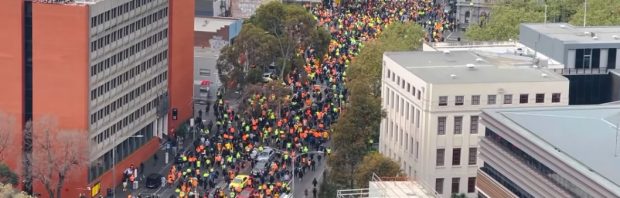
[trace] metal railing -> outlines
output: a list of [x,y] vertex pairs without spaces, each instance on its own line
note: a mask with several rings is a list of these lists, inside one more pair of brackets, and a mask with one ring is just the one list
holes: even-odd
[[502,41],[492,42],[494,41],[487,42],[473,41],[470,41],[466,42],[437,42],[427,43],[434,48],[450,47],[454,48],[455,47],[482,47],[501,46],[515,46],[517,43],[514,41]]
[[573,75],[590,74],[594,75],[607,74],[608,72],[611,68],[603,67],[599,67],[601,68],[568,68],[550,69],[553,71],[559,74],[566,75]]

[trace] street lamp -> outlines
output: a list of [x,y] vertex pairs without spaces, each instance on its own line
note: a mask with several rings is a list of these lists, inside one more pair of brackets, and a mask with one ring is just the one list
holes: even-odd
[[[116,176],[115,178],[116,173],[115,169],[116,161],[115,155],[117,143],[116,145],[116,136],[114,136],[113,141],[112,158],[113,158],[112,165],[112,172],[113,180],[112,184],[114,192],[115,191],[116,185]],[[135,135],[127,138],[127,139],[134,138],[141,138],[145,136],[143,135]],[[113,194],[113,198],[115,198],[116,193],[111,193]]]

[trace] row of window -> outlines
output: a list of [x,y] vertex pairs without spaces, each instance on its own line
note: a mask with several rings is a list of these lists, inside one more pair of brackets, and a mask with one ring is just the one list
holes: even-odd
[[138,53],[156,43],[167,38],[168,36],[168,29],[163,30],[151,36],[132,46],[125,49],[125,50],[121,51],[114,55],[91,66],[90,70],[91,70],[90,74],[93,76],[109,68],[117,63],[122,61],[135,54]]
[[[460,189],[460,178],[456,177],[458,178],[452,178],[451,189],[451,194],[455,194],[459,193]],[[475,191],[476,178],[474,177],[468,177],[467,180],[467,192],[470,193],[474,193]],[[444,178],[436,178],[435,183],[435,191],[440,194],[443,194]]]
[[159,103],[158,98],[156,98],[127,116],[121,120],[120,120],[115,124],[99,133],[96,137],[92,138],[92,142],[99,144],[105,140],[107,140],[110,136],[114,136],[116,133],[120,131],[125,127],[141,117],[147,114],[151,111],[157,108]]
[[[462,134],[463,130],[463,116],[454,116],[453,119],[454,123],[453,128],[453,132],[455,135],[460,134]],[[446,133],[447,117],[445,116],[440,116],[439,118],[438,116],[438,121],[437,134],[440,135],[445,135]],[[478,134],[479,117],[480,116],[470,116],[469,129],[470,134]]]
[[403,117],[404,116],[406,120],[410,120],[411,124],[415,124],[418,129],[420,126],[420,110],[415,108],[415,106],[407,101],[404,97],[402,97],[393,91],[390,90],[392,89],[387,88],[386,91],[387,98],[386,102],[386,106],[391,106],[389,107],[395,111],[395,112],[400,113],[401,117]]
[[[388,69],[387,72],[387,78],[392,80],[392,82],[396,82],[403,90],[406,88],[407,92],[413,94],[411,95],[415,97],[417,96],[417,99],[420,100],[421,98],[422,92],[420,89],[416,90],[416,87],[411,85],[408,81],[407,83],[403,77],[401,80],[401,77],[396,75],[397,74],[390,72],[392,71]],[[417,90],[417,94],[416,93]]]
[[[436,166],[441,167],[441,166],[445,166],[445,150],[444,148],[440,148],[436,150]],[[452,166],[460,166],[461,164],[461,148],[453,148],[452,153]],[[477,165],[477,148],[472,146],[469,150],[468,161],[467,165]]]
[[[411,138],[408,133],[404,132],[402,128],[399,129],[398,125],[394,124],[394,122],[389,120],[385,121],[390,125],[386,124],[386,131],[387,131],[384,137],[385,137],[389,135],[389,139],[390,137],[393,143],[397,143],[406,150],[410,150],[412,156],[413,155],[414,155],[416,160],[418,159],[419,145],[417,141],[416,140],[414,145],[414,136],[412,133]],[[386,143],[383,147],[387,149],[387,144]],[[414,147],[415,145],[415,149],[414,151]]]
[[96,88],[91,91],[91,100],[93,100],[115,88],[122,85],[122,84],[146,71],[152,67],[158,64],[167,60],[168,52],[169,51],[165,50],[156,55],[127,71],[113,79]]
[[132,0],[132,1],[118,6],[105,12],[93,17],[91,17],[91,28],[104,23],[118,16],[121,16],[126,13],[142,6],[153,1],[154,0]]
[[98,39],[91,42],[91,53],[107,45],[123,38],[129,35],[134,32],[139,30],[148,25],[168,16],[168,8],[164,8],[147,16],[144,16],[143,18],[125,26]]
[[149,81],[136,88],[123,96],[118,98],[117,100],[102,108],[91,115],[91,124],[95,123],[99,120],[112,113],[116,110],[129,103],[135,98],[137,98],[144,93],[154,88],[159,84],[167,80],[167,71],[160,74]]
[[[503,104],[512,104],[513,100],[513,94],[503,94]],[[529,103],[529,94],[519,94],[519,104],[525,104]],[[487,104],[492,105],[497,104],[497,95],[492,94],[487,96]],[[460,106],[464,105],[465,96],[455,96],[454,105],[456,106]],[[545,103],[545,93],[539,93],[535,95],[535,103]],[[559,103],[561,99],[561,93],[552,93],[551,98],[551,103]],[[448,106],[448,96],[439,96],[439,100],[438,105],[441,106]],[[480,95],[471,95],[471,105],[480,105]]]

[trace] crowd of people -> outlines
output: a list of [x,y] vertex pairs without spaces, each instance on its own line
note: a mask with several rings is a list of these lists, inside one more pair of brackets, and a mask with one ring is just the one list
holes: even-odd
[[[415,21],[426,27],[428,41],[443,41],[443,34],[450,26],[441,6],[433,4],[431,0],[411,0],[402,1],[368,0],[364,1],[343,1],[341,5],[333,7],[320,4],[305,6],[316,18],[319,25],[328,29],[332,37],[326,54],[317,54],[317,50],[310,46],[304,47],[297,51],[297,55],[305,59],[305,65],[291,71],[283,81],[290,94],[278,95],[269,91],[270,87],[252,94],[242,100],[246,110],[237,112],[224,99],[222,92],[218,90],[216,101],[204,111],[208,113],[212,112],[215,119],[197,125],[201,133],[200,139],[195,141],[190,150],[180,152],[176,164],[171,167],[166,177],[166,185],[174,188],[179,197],[239,197],[242,193],[244,197],[281,197],[286,194],[293,193],[289,183],[292,178],[300,181],[308,179],[314,180],[310,192],[317,197],[316,178],[303,178],[309,171],[313,171],[331,151],[328,145],[332,124],[336,122],[347,100],[346,75],[346,68],[363,47],[363,42],[375,39],[387,25],[396,21]],[[268,156],[266,170],[255,174],[243,174],[260,161],[256,156],[268,149],[275,153]],[[240,176],[247,179],[242,181],[243,185],[231,185]],[[306,196],[308,196],[308,187],[302,186]],[[216,185],[223,181],[225,186]]]

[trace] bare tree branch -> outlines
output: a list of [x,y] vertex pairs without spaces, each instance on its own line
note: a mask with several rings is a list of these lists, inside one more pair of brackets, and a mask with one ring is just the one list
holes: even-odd
[[15,122],[15,119],[7,114],[3,113],[0,113],[0,162],[3,161],[4,153],[7,148],[9,143],[11,139],[11,134],[15,128],[14,126]]

